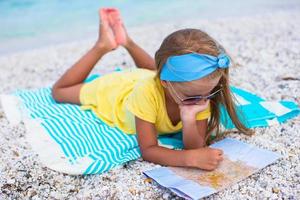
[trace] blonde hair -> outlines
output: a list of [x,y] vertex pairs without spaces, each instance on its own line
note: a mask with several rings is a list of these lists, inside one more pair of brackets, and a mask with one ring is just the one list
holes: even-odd
[[[180,55],[190,53],[191,51],[199,53],[208,54],[215,56],[217,56],[221,53],[225,53],[228,54],[223,47],[215,40],[206,33],[198,29],[183,29],[174,32],[167,36],[162,43],[160,47],[155,54],[155,60],[157,71],[156,78],[159,78],[162,68],[168,57],[176,55]],[[211,109],[212,115],[208,123],[208,127],[206,135],[206,142],[211,137],[209,137],[214,130],[217,136],[220,136],[220,110],[219,106],[222,105],[227,111],[233,123],[238,130],[243,133],[249,135],[251,135],[255,132],[248,128],[240,121],[238,117],[233,95],[232,95],[229,84],[229,68],[219,68],[204,78],[210,79],[214,79],[220,77],[219,85],[220,83],[223,89],[219,94],[214,96],[211,100]]]

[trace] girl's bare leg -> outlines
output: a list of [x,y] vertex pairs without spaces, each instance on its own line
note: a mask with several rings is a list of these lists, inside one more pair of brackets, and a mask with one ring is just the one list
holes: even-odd
[[107,17],[100,9],[99,13],[101,20],[99,31],[99,36],[97,41],[93,47],[81,58],[69,69],[65,72],[61,78],[55,83],[52,89],[52,95],[55,100],[59,102],[78,104],[80,104],[79,93],[84,81],[101,57],[110,51],[115,49],[117,46],[113,34],[110,29],[108,24]]
[[65,72],[61,78],[55,83],[52,89],[52,95],[55,100],[59,102],[66,103],[80,104],[79,93],[84,81],[101,57],[110,51],[116,49],[118,45],[115,39],[114,34],[116,35],[116,31],[123,29],[125,32],[125,40],[121,45],[126,48],[129,53],[132,57],[137,67],[144,68],[152,70],[156,70],[155,63],[154,59],[144,50],[133,41],[128,35],[123,23],[120,23],[120,19],[115,21],[117,22],[111,26],[112,30],[110,28],[107,14],[105,13],[105,9],[100,9],[99,13],[101,20],[99,31],[99,36],[97,41],[95,45],[81,58],[69,69]]
[[111,8],[112,9],[108,9],[109,17],[110,24],[114,33],[116,37],[116,41],[125,48],[126,48],[129,53],[132,57],[137,67],[142,68],[144,68],[152,70],[156,70],[155,63],[154,59],[143,49],[132,40],[129,36],[123,23],[121,18],[120,13],[117,9]]
[[155,60],[143,49],[139,46],[133,41],[131,40],[124,46],[129,53],[133,59],[135,63],[138,68],[143,68],[151,70],[156,70]]

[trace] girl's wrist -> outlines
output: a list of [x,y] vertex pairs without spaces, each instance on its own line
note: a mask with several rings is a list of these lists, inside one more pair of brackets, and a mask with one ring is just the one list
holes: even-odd
[[195,150],[193,149],[187,149],[189,150],[184,150],[185,152],[184,165],[187,167],[196,167],[197,165],[196,166],[194,155],[195,157]]
[[191,114],[187,114],[186,112],[186,114],[182,113],[181,114],[180,113],[182,122],[187,122],[196,121],[196,115],[192,114],[191,116]]
[[188,117],[181,118],[183,124],[194,124],[196,122],[196,118],[192,116],[188,116]]

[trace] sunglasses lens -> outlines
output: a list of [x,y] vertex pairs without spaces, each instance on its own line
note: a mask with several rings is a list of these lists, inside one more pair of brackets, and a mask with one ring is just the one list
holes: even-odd
[[195,104],[199,102],[202,98],[198,98],[200,97],[196,98],[191,98],[183,100],[182,103],[186,105]]

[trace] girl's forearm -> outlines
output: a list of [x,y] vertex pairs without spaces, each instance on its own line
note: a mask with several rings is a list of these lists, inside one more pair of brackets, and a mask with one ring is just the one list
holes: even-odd
[[107,50],[98,46],[94,46],[70,68],[66,71],[60,79],[54,84],[53,88],[63,88],[71,86],[83,82],[89,74],[101,57],[106,53],[107,53]]
[[143,159],[147,161],[162,165],[172,166],[185,167],[194,167],[192,164],[192,159],[189,152],[193,150],[174,150],[159,146],[152,146],[143,151],[142,154]]
[[194,149],[203,147],[205,144],[205,140],[201,135],[198,129],[196,119],[192,119],[188,120],[183,120],[183,130],[182,128],[183,136],[183,141],[185,149]]
[[143,68],[152,70],[156,70],[155,62],[153,58],[144,50],[139,46],[132,40],[131,39],[125,47],[129,53],[132,57],[135,63],[138,68]]

